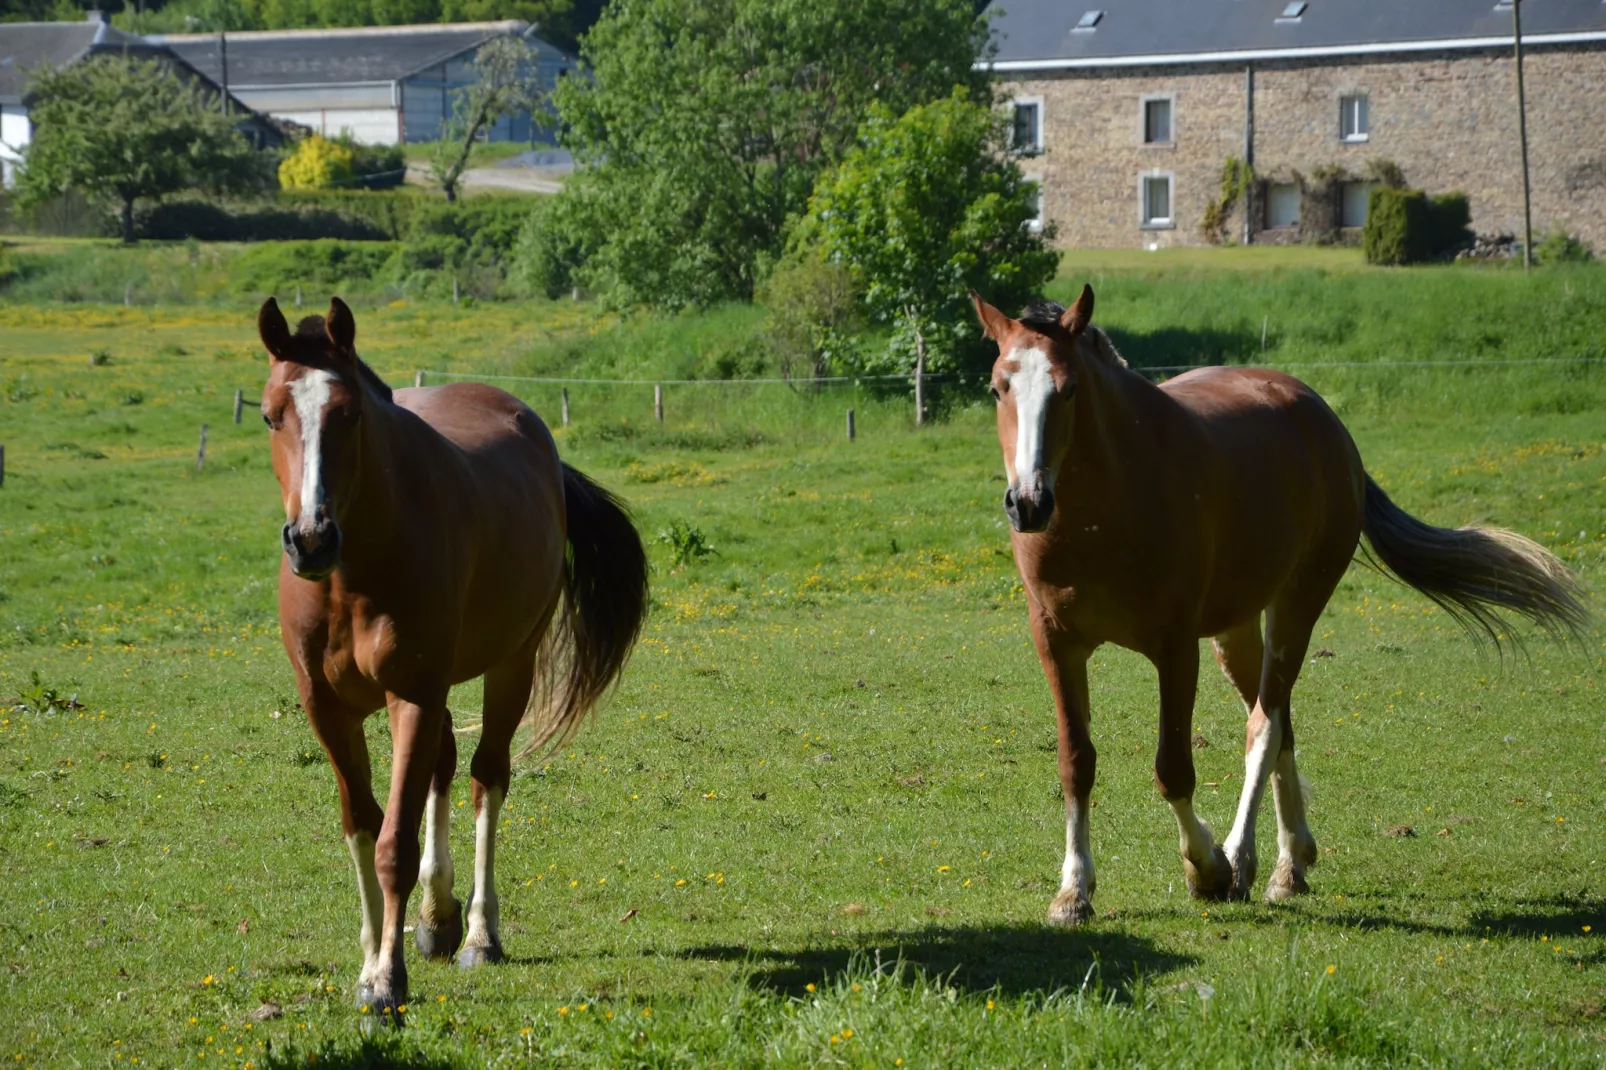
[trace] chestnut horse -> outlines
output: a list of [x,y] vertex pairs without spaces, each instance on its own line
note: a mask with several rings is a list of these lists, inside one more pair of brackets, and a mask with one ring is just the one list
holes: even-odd
[[[534,747],[565,736],[618,678],[641,628],[647,607],[647,564],[640,538],[617,500],[560,460],[548,429],[533,411],[505,392],[479,383],[392,392],[356,354],[354,315],[335,297],[326,317],[308,316],[293,332],[271,297],[258,313],[259,333],[272,359],[261,405],[286,513],[279,587],[280,624],[303,706],[333,765],[361,903],[359,1004],[397,1024],[408,993],[402,924],[414,884],[424,884],[415,942],[427,957],[457,957],[464,967],[501,959],[494,861],[498,815],[509,787],[511,742],[527,711],[536,719]],[[483,727],[471,764],[476,847],[473,889],[465,929],[448,850],[449,791],[458,755],[446,701],[451,685],[484,675]],[[389,804],[382,810],[374,797],[363,721],[381,706],[388,710],[393,750]]]
[[[1574,578],[1542,547],[1507,530],[1435,528],[1406,514],[1368,477],[1349,433],[1316,392],[1290,376],[1263,367],[1200,368],[1158,386],[1128,369],[1104,332],[1091,325],[1094,295],[1086,286],[1071,309],[1039,302],[1016,321],[972,294],[984,331],[1000,348],[990,379],[1008,482],[1004,502],[1036,647],[1057,705],[1059,766],[1067,813],[1067,851],[1050,922],[1075,926],[1090,918],[1095,882],[1087,829],[1096,755],[1089,733],[1088,657],[1101,643],[1115,643],[1146,656],[1159,674],[1158,788],[1178,820],[1187,886],[1198,898],[1246,898],[1256,876],[1255,819],[1269,773],[1278,826],[1278,861],[1265,893],[1269,902],[1308,891],[1304,870],[1318,860],[1295,760],[1290,698],[1316,620],[1351,561],[1363,533],[1384,570],[1499,642],[1500,609],[1511,609],[1554,632],[1575,631],[1587,623]],[[1219,848],[1193,808],[1192,718],[1202,637],[1211,637],[1218,661],[1248,710],[1245,776],[1235,823]]]

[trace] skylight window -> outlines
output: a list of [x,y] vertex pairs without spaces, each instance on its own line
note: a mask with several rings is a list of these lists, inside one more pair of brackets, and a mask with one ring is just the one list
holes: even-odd
[[1102,10],[1086,10],[1072,32],[1093,32],[1106,13]]
[[1283,10],[1280,18],[1289,20],[1298,19],[1302,16],[1308,5],[1307,3],[1297,1],[1286,4]]

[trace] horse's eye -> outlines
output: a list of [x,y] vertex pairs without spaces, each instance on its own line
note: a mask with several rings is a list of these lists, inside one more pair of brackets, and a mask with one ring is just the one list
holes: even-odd
[[271,429],[274,429],[274,423],[267,413],[262,413],[262,418],[265,425]]
[[1001,401],[1001,396],[996,386],[989,386],[989,392],[995,401],[996,402]]

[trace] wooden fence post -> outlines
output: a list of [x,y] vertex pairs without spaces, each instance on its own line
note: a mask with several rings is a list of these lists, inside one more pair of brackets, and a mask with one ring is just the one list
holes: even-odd
[[452,299],[453,305],[458,306],[460,294],[459,285],[459,280],[454,276],[453,282]]
[[663,411],[663,389],[662,384],[655,384],[654,391],[654,407],[656,419],[661,424],[664,418]]
[[299,282],[296,287],[294,301],[295,307],[301,307],[303,302],[302,288]]
[[132,306],[132,282],[127,282],[125,285],[124,297],[123,302],[125,306]]
[[846,410],[846,425],[847,437],[850,442],[854,441],[856,437],[855,416],[855,410],[851,408]]
[[567,388],[563,387],[561,390],[561,426],[568,427],[570,423],[570,409],[569,394]]
[[425,384],[425,370],[419,370],[415,372],[414,385],[415,388],[422,388]]
[[207,440],[208,425],[203,423],[201,426],[200,441],[197,457],[196,467],[198,472],[203,469],[205,459]]
[[243,405],[243,390],[238,389],[234,392],[233,415],[233,421],[235,425],[240,425],[242,421]]
[[5,474],[4,467],[4,445],[0,443],[0,487],[3,487]]

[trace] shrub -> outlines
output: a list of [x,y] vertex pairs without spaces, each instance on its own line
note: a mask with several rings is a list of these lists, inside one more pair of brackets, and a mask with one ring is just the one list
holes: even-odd
[[315,134],[302,139],[291,154],[281,163],[278,172],[280,185],[286,189],[318,189],[346,183],[353,177],[356,154],[354,149],[338,141],[333,141]]
[[1371,192],[1364,234],[1365,259],[1369,264],[1386,265],[1399,265],[1422,262],[1431,255],[1432,218],[1428,200],[1421,191],[1379,186]]
[[330,189],[282,191],[277,201],[283,206],[304,206],[331,210],[344,215],[363,219],[382,231],[386,240],[403,241],[410,235],[416,214],[431,203],[430,199],[415,187],[404,187],[393,190],[347,189]]
[[770,313],[765,332],[783,375],[789,378],[795,375],[825,376],[834,364],[847,367],[856,364],[854,337],[863,326],[851,275],[840,265],[827,262],[817,248],[809,248],[783,259],[760,289],[758,300]]
[[266,243],[249,248],[234,261],[230,277],[230,288],[236,292],[255,295],[288,290],[298,284],[325,287],[339,287],[355,281],[367,281],[382,277],[389,271],[395,248],[392,244],[376,242],[347,242],[326,239],[314,241]]
[[161,202],[135,212],[135,234],[144,239],[247,242],[330,239],[353,241],[387,241],[392,235],[383,228],[356,215],[307,204],[231,204],[188,198]]
[[1551,230],[1549,234],[1535,246],[1534,255],[1538,262],[1546,264],[1567,263],[1584,263],[1594,259],[1592,251],[1586,244],[1576,237],[1558,228]]
[[351,152],[351,186],[371,190],[391,189],[400,186],[405,179],[406,167],[405,154],[400,145],[374,145],[358,143],[348,133],[343,133],[337,141],[341,147]]
[[1436,254],[1455,249],[1468,243],[1473,236],[1470,227],[1470,204],[1468,196],[1460,191],[1431,196],[1428,201],[1431,220],[1431,253]]
[[589,253],[588,241],[593,240],[597,230],[581,225],[581,217],[587,204],[582,197],[571,195],[543,199],[534,205],[522,228],[513,252],[512,273],[525,291],[555,299],[571,291],[576,285]]

